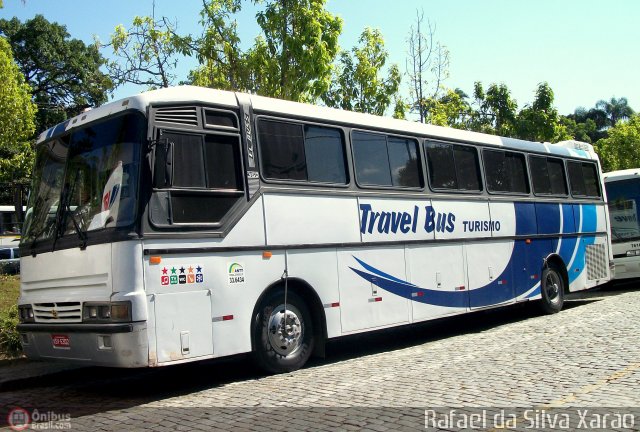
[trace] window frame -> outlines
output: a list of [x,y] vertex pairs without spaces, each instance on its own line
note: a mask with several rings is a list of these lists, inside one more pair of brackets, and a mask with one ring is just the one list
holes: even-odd
[[[532,197],[532,186],[530,180],[528,160],[527,156],[529,153],[510,148],[490,147],[483,147],[481,152],[482,156],[482,173],[486,191],[490,195],[505,196]],[[486,151],[494,151],[517,154],[523,156],[525,171],[525,177],[529,191],[530,192],[495,191],[491,191],[489,187],[489,183],[487,179],[487,170],[484,156]]]
[[[326,187],[342,189],[350,188],[352,175],[350,168],[350,163],[347,139],[348,135],[343,127],[335,125],[310,121],[305,121],[268,115],[255,115],[254,119],[255,123],[255,141],[256,139],[255,151],[257,151],[258,169],[261,181],[267,184],[284,185],[310,186],[319,188]],[[276,179],[267,177],[264,171],[264,165],[262,157],[262,145],[259,125],[261,120],[273,121],[278,122],[296,124],[302,126],[303,140],[303,146],[305,141],[304,126],[317,127],[321,127],[335,130],[340,133],[342,140],[342,148],[346,183],[340,183],[322,182],[306,180]],[[305,154],[305,164],[306,162],[306,152]]]
[[[424,156],[424,162],[428,186],[430,191],[439,194],[447,193],[451,194],[468,195],[478,196],[484,194],[487,190],[485,179],[483,173],[483,166],[480,154],[482,149],[480,146],[469,143],[462,143],[445,141],[434,139],[424,138],[422,145]],[[477,165],[481,190],[470,190],[455,188],[457,189],[436,188],[431,185],[427,146],[429,143],[444,144],[454,147],[454,146],[465,147],[474,149],[477,157]],[[456,170],[456,181],[457,179],[457,165],[455,165],[455,152],[454,154],[454,163]]]
[[[162,188],[155,187],[155,166],[157,157],[158,145],[154,146],[151,169],[150,201],[154,196],[161,200],[161,194],[166,194],[163,199],[168,199],[169,203],[166,216],[172,221],[166,224],[159,224],[154,221],[153,211],[149,211],[149,223],[154,229],[169,230],[180,228],[218,228],[223,226],[242,200],[247,194],[245,163],[243,159],[242,136],[237,132],[233,132],[227,128],[222,128],[215,130],[210,128],[198,130],[156,127],[156,133],[163,132],[170,134],[180,134],[197,136],[201,139],[202,147],[202,161],[205,171],[205,182],[207,181],[205,147],[207,137],[223,136],[232,139],[237,139],[237,161],[239,165],[235,168],[238,182],[241,189],[228,189],[201,187],[170,186]],[[206,196],[235,197],[236,201],[218,222],[178,222],[174,221],[172,196],[174,192],[179,196],[193,195]],[[175,176],[175,164],[172,164],[171,171],[172,182]],[[175,153],[175,145],[171,151]]]
[[[349,136],[354,182],[358,188],[366,190],[384,190],[417,192],[426,190],[424,159],[424,155],[422,150],[424,139],[413,136],[394,133],[390,133],[359,128],[351,128]],[[386,185],[375,185],[361,184],[358,179],[356,166],[355,147],[353,137],[353,133],[361,133],[374,135],[378,135],[384,137],[388,148],[388,137],[409,140],[416,142],[416,159],[418,164],[417,168],[421,185],[419,187]],[[391,179],[393,180],[392,174],[390,170]]]
[[[566,198],[571,196],[570,184],[569,180],[569,176],[566,164],[567,160],[559,156],[552,156],[540,154],[532,153],[528,153],[527,161],[530,179],[530,184],[531,192],[534,196],[538,197],[561,198]],[[530,159],[534,157],[542,158],[547,161],[547,167],[548,165],[548,159],[554,159],[560,161],[562,165],[564,175],[565,187],[567,192],[566,194],[542,193],[537,193],[535,190],[533,178],[533,172],[531,166]]]

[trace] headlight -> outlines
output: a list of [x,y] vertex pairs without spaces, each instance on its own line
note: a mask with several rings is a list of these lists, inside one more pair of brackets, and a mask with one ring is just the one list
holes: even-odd
[[18,313],[19,321],[23,323],[32,322],[34,322],[34,314],[33,309],[31,305],[19,305],[18,308]]
[[83,322],[127,322],[131,321],[131,301],[121,301],[119,302],[84,303],[83,308]]

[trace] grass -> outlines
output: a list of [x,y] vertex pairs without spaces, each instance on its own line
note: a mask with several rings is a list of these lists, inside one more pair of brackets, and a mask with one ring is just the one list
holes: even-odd
[[17,301],[19,294],[20,279],[19,276],[0,275],[0,358],[9,358],[16,357],[21,355],[21,349],[19,337],[16,328],[18,322],[17,311]]
[[19,295],[20,277],[11,275],[0,275],[0,315],[3,315],[7,313],[10,306],[17,304],[17,300]]

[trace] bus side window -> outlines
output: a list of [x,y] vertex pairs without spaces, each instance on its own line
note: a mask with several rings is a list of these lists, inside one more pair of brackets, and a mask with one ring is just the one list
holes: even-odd
[[525,159],[523,154],[498,150],[483,150],[485,172],[487,187],[490,192],[528,194],[530,190],[527,178],[527,173]]
[[563,163],[561,159],[543,157],[539,156],[530,156],[529,159],[532,183],[534,193],[540,195],[559,195],[566,196],[568,193],[566,183],[566,178]]
[[588,197],[597,198],[601,197],[600,187],[599,187],[597,170],[595,164],[586,162],[577,162],[571,161],[567,163],[572,195],[580,197]]
[[482,191],[482,185],[480,175],[479,163],[477,151],[474,147],[432,142],[425,142],[429,175],[430,186],[435,190],[441,189],[465,191]]
[[347,184],[344,144],[344,140],[340,130],[326,127],[261,119],[258,126],[263,174],[267,179],[282,180],[304,181],[322,183]]
[[423,185],[417,153],[417,142],[413,140],[399,137],[394,137],[377,134],[361,132],[353,132],[352,137],[356,177],[359,184],[367,186],[386,186],[419,188]]

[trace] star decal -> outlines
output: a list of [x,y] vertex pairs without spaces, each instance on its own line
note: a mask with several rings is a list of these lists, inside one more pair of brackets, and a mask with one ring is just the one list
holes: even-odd
[[171,269],[171,274],[176,274],[176,269],[177,268],[173,267]]
[[165,275],[167,274],[168,270],[165,266],[162,270],[162,274]]
[[199,265],[196,267],[197,273],[201,273],[202,271],[202,269]]
[[191,273],[189,274],[193,273],[193,269],[194,270],[192,266],[189,266],[188,269],[188,273]]
[[183,266],[178,270],[180,270],[180,274],[184,274],[185,273],[185,269]]

